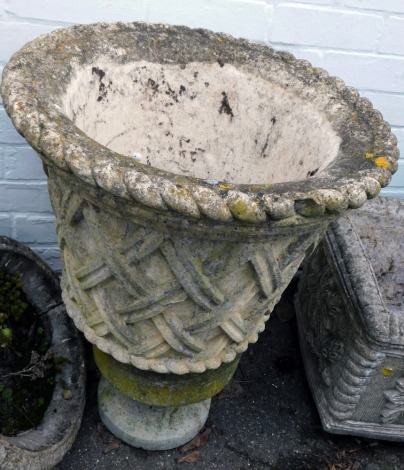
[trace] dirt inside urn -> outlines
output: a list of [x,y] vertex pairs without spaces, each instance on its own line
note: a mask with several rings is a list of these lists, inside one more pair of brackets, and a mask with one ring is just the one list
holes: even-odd
[[150,165],[179,174],[207,179],[245,183],[265,184],[304,179],[318,174],[334,159],[338,151],[340,140],[325,117],[309,102],[305,101],[286,86],[281,86],[240,70],[231,65],[191,63],[186,66],[143,62],[121,65],[101,63],[77,69],[64,98],[64,110],[80,129],[99,143],[115,151]]

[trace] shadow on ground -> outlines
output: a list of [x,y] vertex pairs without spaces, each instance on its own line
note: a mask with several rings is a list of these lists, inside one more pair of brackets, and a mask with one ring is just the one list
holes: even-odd
[[213,400],[207,425],[211,430],[208,443],[196,449],[200,454],[193,463],[176,463],[176,459],[192,453],[182,454],[177,450],[154,452],[133,448],[115,439],[102,426],[97,412],[96,397],[98,374],[91,358],[91,348],[88,347],[88,380],[87,403],[82,425],[73,447],[56,469],[61,470],[100,469],[143,469],[147,470],[183,468],[236,470],[253,469],[299,470],[310,469],[341,470],[400,470],[404,468],[404,444],[347,436],[332,435],[323,431],[305,376],[300,355],[293,305],[293,296],[296,286],[294,281],[282,297],[257,344],[251,346],[243,356],[235,377],[229,387]]

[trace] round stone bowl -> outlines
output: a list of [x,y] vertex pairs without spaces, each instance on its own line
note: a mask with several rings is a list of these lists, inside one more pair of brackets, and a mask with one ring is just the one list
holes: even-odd
[[[77,26],[40,37],[17,52],[4,69],[1,91],[6,109],[17,129],[40,155],[49,178],[49,192],[57,219],[57,230],[64,268],[63,296],[68,312],[95,348],[95,356],[104,378],[99,397],[101,415],[111,430],[134,445],[151,448],[177,445],[203,426],[209,401],[230,379],[242,352],[257,339],[270,313],[306,254],[312,252],[332,220],[350,208],[356,208],[377,195],[397,168],[397,142],[388,125],[370,103],[342,81],[286,53],[210,31],[162,25],[117,23]],[[194,420],[193,431],[173,442],[172,426],[147,443],[133,436],[136,421],[118,422],[116,395],[125,415],[136,400],[132,416],[143,416],[151,406],[179,409],[176,432],[188,418]],[[159,429],[164,428],[166,408],[160,417]]]
[[[81,339],[72,321],[67,315],[61,297],[58,277],[42,259],[24,245],[10,238],[0,236],[0,269],[9,274],[18,273],[22,284],[22,289],[26,298],[41,319],[45,334],[49,336],[50,347],[54,358],[65,359],[58,366],[59,370],[55,378],[55,387],[49,404],[40,423],[36,426],[12,436],[0,435],[0,469],[5,470],[46,470],[54,468],[63,458],[73,444],[80,426],[85,404],[85,365]],[[66,399],[64,393],[67,388],[71,393],[70,399]],[[13,345],[17,350],[19,345]]]

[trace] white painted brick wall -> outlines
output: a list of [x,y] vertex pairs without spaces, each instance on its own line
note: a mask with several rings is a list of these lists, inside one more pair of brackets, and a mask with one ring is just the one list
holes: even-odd
[[21,242],[40,245],[45,244],[56,244],[55,227],[54,218],[51,216],[42,216],[34,215],[36,216],[24,215],[15,215],[15,223],[14,227],[16,236]]
[[271,43],[296,44],[315,47],[348,49],[355,51],[373,51],[377,44],[379,34],[383,28],[384,19],[380,13],[372,14],[333,8],[320,7],[313,5],[284,3],[278,6],[275,13],[270,35]]
[[399,13],[404,13],[404,4],[403,0],[345,0],[344,4],[346,7],[350,7],[362,9],[367,9],[376,11],[380,11],[388,13],[398,12]]
[[389,54],[395,54],[399,55],[403,53],[403,41],[404,21],[404,17],[391,17],[386,19],[385,24],[385,31],[380,40],[377,50],[382,53]]
[[[269,44],[278,49],[287,50],[344,79],[346,83],[359,89],[363,95],[369,98],[391,124],[399,140],[400,152],[404,156],[404,0],[144,0],[82,0],[75,2],[68,0],[0,0],[0,73],[12,54],[24,44],[41,34],[77,23],[90,23],[98,21],[148,21],[202,27]],[[54,218],[49,203],[45,178],[40,161],[21,136],[17,134],[0,103],[0,235],[11,236],[29,245],[56,269],[60,269],[59,253],[56,242]],[[390,186],[382,192],[386,195],[404,198],[404,158],[402,158],[399,169]]]

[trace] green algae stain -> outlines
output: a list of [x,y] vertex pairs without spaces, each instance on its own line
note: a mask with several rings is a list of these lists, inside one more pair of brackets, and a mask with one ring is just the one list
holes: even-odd
[[224,254],[224,253],[222,249],[216,249],[210,253],[210,256],[211,260],[215,261],[220,259]]
[[232,213],[237,217],[242,219],[245,218],[246,215],[248,215],[248,209],[247,205],[244,201],[240,200],[236,202],[231,208]]
[[206,371],[202,373],[193,373],[181,375],[171,374],[161,374],[151,371],[144,371],[127,364],[120,363],[111,356],[93,346],[94,356],[98,367],[104,377],[124,394],[143,403],[160,406],[180,406],[200,402],[212,397],[221,391],[233,376],[240,359],[240,355],[230,363],[222,364],[218,369]]

